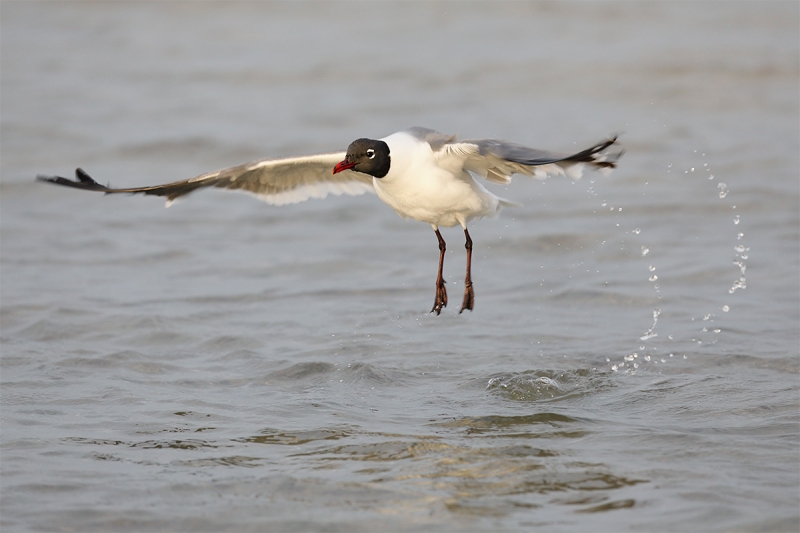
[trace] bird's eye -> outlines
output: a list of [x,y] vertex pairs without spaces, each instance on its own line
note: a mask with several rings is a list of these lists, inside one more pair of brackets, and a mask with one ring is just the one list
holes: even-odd
[[372,149],[368,149],[366,152],[367,157],[370,159],[374,158],[375,154],[375,151]]

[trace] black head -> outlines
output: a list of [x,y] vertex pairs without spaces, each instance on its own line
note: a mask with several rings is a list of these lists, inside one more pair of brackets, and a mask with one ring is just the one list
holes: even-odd
[[391,159],[388,145],[384,141],[362,138],[354,141],[350,144],[347,150],[346,158],[335,166],[333,170],[333,174],[349,169],[370,175],[377,178],[383,178],[389,171]]

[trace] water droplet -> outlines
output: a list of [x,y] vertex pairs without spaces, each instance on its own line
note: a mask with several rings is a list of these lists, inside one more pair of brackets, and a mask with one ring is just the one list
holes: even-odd
[[691,167],[690,171],[693,172],[695,171],[695,167]]
[[649,362],[651,359],[652,358],[648,355],[645,355],[644,358],[644,360]]
[[711,314],[710,313],[705,315],[704,314],[703,320],[706,321],[707,321],[711,318]]
[[683,359],[687,359],[687,355],[684,354],[683,357]]
[[648,247],[642,246],[641,248],[641,252],[642,256],[646,256],[649,252],[650,251]]
[[668,339],[670,340],[674,340],[672,339],[674,338],[672,334],[670,334],[669,336],[668,334]]
[[719,193],[719,198],[725,198],[728,192],[727,187],[725,183],[720,182],[717,187],[718,187]]
[[620,206],[620,208],[618,208],[618,212],[621,212],[623,210]]
[[720,328],[716,328],[715,330],[714,328],[714,333],[720,333],[721,331],[721,329]]
[[604,201],[601,205],[603,207],[605,207],[607,204],[608,203]]
[[634,233],[638,235],[641,231],[640,228],[636,228],[635,230],[634,228]]
[[649,281],[653,282],[657,280],[658,278],[658,276],[656,275],[654,275],[649,278]]
[[618,370],[618,366],[616,364],[611,367],[612,371],[617,372]]
[[739,240],[743,238],[744,237],[744,233],[741,232],[737,234],[737,239]]
[[729,291],[727,291],[731,294],[733,294],[736,290],[741,289],[745,289],[746,287],[746,281],[744,277],[740,277],[740,279],[735,281],[734,281],[733,285]]
[[738,225],[740,221],[740,219],[739,215],[736,215],[733,220],[735,225]]
[[722,311],[725,312],[729,312],[730,309],[728,305],[724,305],[722,308]]
[[712,174],[710,175],[709,175],[708,179],[711,180],[715,179],[714,178],[714,175]]
[[652,265],[650,265],[649,268],[650,271],[652,272],[656,270],[656,269],[657,268]]

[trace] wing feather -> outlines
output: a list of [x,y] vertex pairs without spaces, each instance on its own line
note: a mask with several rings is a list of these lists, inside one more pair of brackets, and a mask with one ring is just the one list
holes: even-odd
[[574,179],[580,179],[584,165],[588,164],[602,171],[609,171],[616,167],[616,163],[623,152],[609,153],[606,149],[615,144],[618,137],[614,136],[587,149],[573,154],[566,154],[535,149],[521,145],[492,139],[468,140],[444,145],[441,152],[444,157],[451,156],[463,160],[463,168],[493,182],[503,184],[510,183],[512,174],[521,174],[543,179],[550,175],[566,175]]
[[104,192],[108,194],[123,193],[162,196],[167,198],[168,206],[173,200],[201,188],[211,187],[243,191],[254,195],[268,203],[278,205],[301,202],[311,198],[323,198],[329,194],[339,195],[343,194],[356,195],[374,191],[371,176],[348,170],[332,175],[333,166],[345,157],[345,151],[301,157],[260,160],[217,171],[207,173],[188,179],[154,186],[131,188],[112,188],[99,184],[80,168],[76,169],[76,181],[57,176],[37,176],[37,180],[80,189]]

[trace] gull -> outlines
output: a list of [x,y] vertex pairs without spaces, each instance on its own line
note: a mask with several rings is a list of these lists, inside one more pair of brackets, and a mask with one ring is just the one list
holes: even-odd
[[201,188],[212,187],[247,192],[272,205],[292,204],[329,195],[374,193],[402,217],[429,223],[436,234],[440,251],[434,304],[430,312],[439,315],[448,302],[443,271],[446,244],[438,228],[460,225],[465,233],[466,263],[465,288],[460,312],[473,309],[475,297],[471,276],[472,242],[467,227],[469,221],[487,216],[496,216],[504,207],[520,205],[497,196],[485,188],[475,177],[499,184],[510,183],[512,174],[520,174],[542,179],[552,174],[579,179],[586,164],[604,173],[614,169],[623,151],[612,152],[608,150],[618,139],[614,136],[577,153],[567,154],[545,151],[495,139],[457,140],[456,136],[443,134],[427,128],[413,127],[379,139],[360,138],[352,142],[345,151],[306,156],[260,160],[166,184],[132,188],[112,188],[99,184],[80,168],[76,169],[76,181],[57,176],[37,176],[37,180],[70,187],[109,194],[124,193],[167,197],[167,207],[177,198]]

